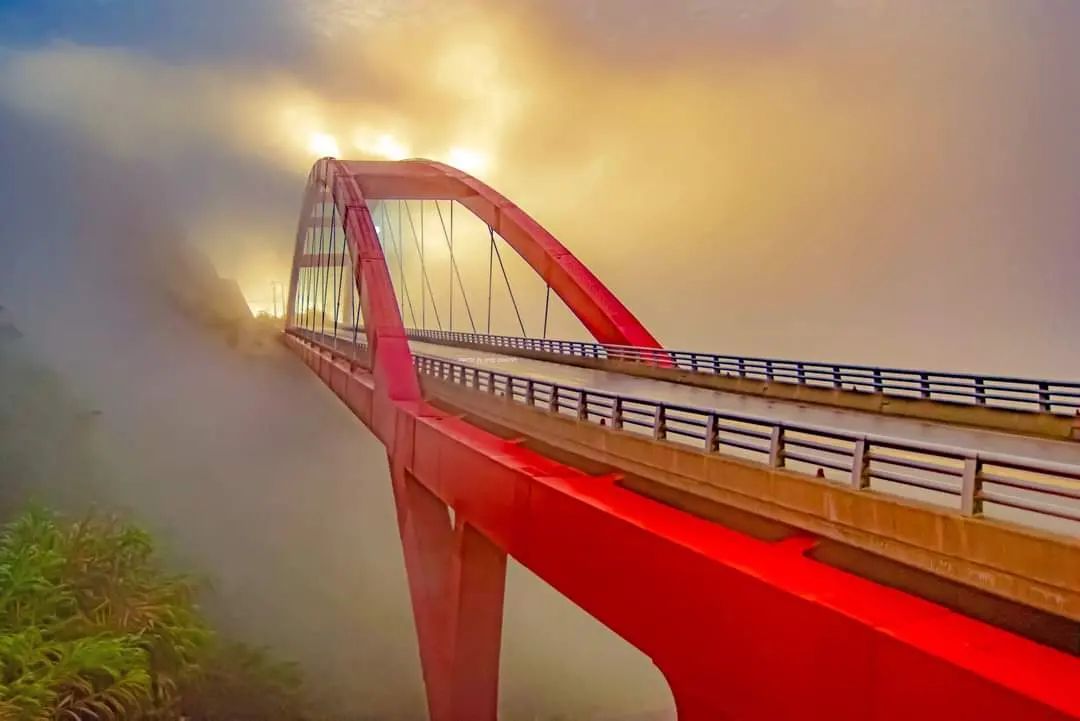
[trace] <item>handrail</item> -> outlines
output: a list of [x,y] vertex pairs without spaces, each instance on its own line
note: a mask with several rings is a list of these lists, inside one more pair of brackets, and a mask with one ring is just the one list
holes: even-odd
[[[668,403],[528,377],[414,352],[413,361],[418,373],[585,422],[695,447],[706,452],[727,455],[846,484],[857,491],[869,489],[873,481],[883,481],[908,488],[934,492],[929,501],[957,508],[965,516],[981,515],[986,502],[1035,514],[1080,523],[1080,467],[1029,458],[767,418],[742,413]],[[335,359],[356,362],[367,347],[363,340],[333,348],[334,336],[294,328],[289,331],[330,352]],[[351,355],[339,348],[350,345]]]
[[841,430],[666,403],[551,382],[478,367],[438,357],[414,354],[414,363],[420,373],[584,421],[699,447],[709,453],[746,456],[769,465],[827,478],[841,472],[852,489],[868,489],[873,479],[945,494],[965,516],[981,515],[984,501],[1080,523],[1080,503],[1061,504],[1061,500],[1080,502],[1080,467],[1006,455]]
[[679,370],[722,376],[878,393],[892,396],[1003,408],[1061,415],[1072,415],[1080,410],[1080,382],[907,369],[812,361],[802,361],[604,344],[589,342],[431,330],[406,329],[410,339],[423,341],[461,343],[595,359],[650,363],[673,367]]

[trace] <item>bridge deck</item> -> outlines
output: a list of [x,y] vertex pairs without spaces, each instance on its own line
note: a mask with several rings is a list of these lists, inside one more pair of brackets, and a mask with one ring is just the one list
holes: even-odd
[[410,345],[415,352],[477,365],[494,367],[502,371],[574,386],[580,386],[652,400],[730,411],[806,424],[1000,453],[1071,464],[1080,464],[1080,442],[1060,441],[919,420],[720,391],[671,382],[635,377],[615,372],[584,368],[479,350],[412,341]]

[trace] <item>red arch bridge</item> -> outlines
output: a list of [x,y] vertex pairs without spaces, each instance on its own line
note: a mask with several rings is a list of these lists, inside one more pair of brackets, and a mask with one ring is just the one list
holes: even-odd
[[[1080,443],[1076,443],[1080,383],[687,352],[664,348],[623,303],[562,244],[509,200],[471,176],[433,161],[363,162],[322,159],[309,176],[300,213],[286,322],[286,342],[381,440],[387,452],[432,721],[482,721],[496,718],[504,581],[508,553],[650,658],[670,685],[680,721],[735,719],[907,720],[912,719],[1080,719]],[[555,321],[575,324],[585,342],[547,338]]]

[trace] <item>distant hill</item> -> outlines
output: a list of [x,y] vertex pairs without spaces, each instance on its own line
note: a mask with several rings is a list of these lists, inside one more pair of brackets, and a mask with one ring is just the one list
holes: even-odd
[[103,470],[95,435],[99,411],[83,402],[59,375],[28,350],[22,333],[6,308],[0,305],[0,517],[5,517],[29,500],[56,502],[62,499],[77,505],[92,498],[96,494],[94,480]]
[[182,314],[224,334],[229,344],[245,351],[262,350],[281,328],[279,322],[271,318],[255,318],[236,280],[221,277],[208,257],[189,243],[175,242],[148,249],[144,262],[154,284]]

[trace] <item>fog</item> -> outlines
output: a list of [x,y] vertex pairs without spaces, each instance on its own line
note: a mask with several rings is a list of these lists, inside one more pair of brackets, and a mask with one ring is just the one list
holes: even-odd
[[[214,577],[214,612],[227,627],[301,660],[328,704],[378,718],[416,718],[422,709],[418,665],[382,450],[313,377],[279,349],[245,355],[176,310],[161,289],[172,249],[189,242],[206,253],[223,276],[236,278],[253,307],[268,307],[271,281],[287,280],[299,199],[317,136],[331,138],[343,157],[421,156],[462,161],[550,228],[668,345],[738,353],[1076,378],[1080,232],[1080,45],[1080,6],[1070,0],[984,1],[777,0],[364,2],[299,0],[50,2],[0,8],[0,303],[22,332],[19,355],[58,374],[64,398],[35,404],[29,386],[11,408],[56,408],[16,420],[19,454],[5,454],[5,466],[62,503],[98,502],[128,506],[163,534],[178,560]],[[650,664],[519,569],[513,569],[508,601],[505,704],[515,716],[663,708],[670,699]],[[555,316],[553,336],[580,332],[567,316]],[[533,318],[544,300],[534,293],[522,298]]]

